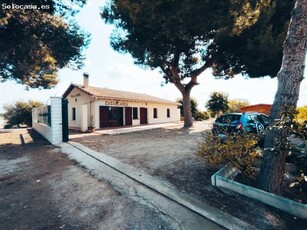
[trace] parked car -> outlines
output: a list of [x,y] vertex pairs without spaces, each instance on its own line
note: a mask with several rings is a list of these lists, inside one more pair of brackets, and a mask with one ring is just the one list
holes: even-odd
[[224,114],[217,118],[214,123],[213,125],[212,132],[217,135],[226,135],[235,132],[240,132],[242,131],[250,133],[261,133],[269,124],[269,117],[266,115],[261,113],[255,112],[246,112],[244,113],[230,113]]

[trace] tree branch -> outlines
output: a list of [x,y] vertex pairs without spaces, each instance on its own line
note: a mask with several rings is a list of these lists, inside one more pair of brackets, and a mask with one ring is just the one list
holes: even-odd
[[196,76],[196,77],[206,70],[208,68],[212,66],[212,61],[207,60],[206,63],[199,68],[194,70],[194,71],[191,72],[191,76],[194,77],[192,76]]
[[183,84],[181,82],[179,76],[178,68],[173,66],[173,62],[175,61],[169,62],[165,61],[165,64],[169,66],[171,73],[172,74],[167,73],[167,72],[162,66],[162,70],[163,72],[165,71],[167,75],[166,76],[170,78],[172,83],[176,86],[181,93],[183,93],[185,92],[185,88]]
[[165,75],[166,76],[166,80],[172,82],[172,77],[169,73],[164,67],[163,65],[160,65],[160,67],[162,71]]
[[172,65],[178,67],[179,60],[180,54],[179,48],[177,47],[176,46],[174,56],[172,60]]

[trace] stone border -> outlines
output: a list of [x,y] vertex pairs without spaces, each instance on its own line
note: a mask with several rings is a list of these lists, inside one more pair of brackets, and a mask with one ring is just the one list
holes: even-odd
[[266,192],[262,190],[249,186],[240,183],[232,180],[235,175],[240,171],[234,167],[226,165],[221,169],[213,175],[211,177],[211,183],[213,186],[225,188],[231,190],[240,194],[264,203],[277,208],[303,219],[307,219],[307,204],[300,203],[271,193]]

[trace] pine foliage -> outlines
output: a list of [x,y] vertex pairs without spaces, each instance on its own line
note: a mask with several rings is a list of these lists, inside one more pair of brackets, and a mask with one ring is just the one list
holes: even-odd
[[[89,36],[79,28],[77,24],[73,21],[73,17],[77,11],[77,7],[83,6],[86,0],[68,1],[63,2],[54,0],[19,0],[6,0],[1,4],[0,13],[0,81],[15,80],[17,83],[22,84],[30,88],[53,88],[57,83],[56,73],[60,68],[67,67],[78,69],[82,67],[84,58],[82,52],[83,48],[88,44]],[[19,7],[34,7],[31,9],[23,9]]]

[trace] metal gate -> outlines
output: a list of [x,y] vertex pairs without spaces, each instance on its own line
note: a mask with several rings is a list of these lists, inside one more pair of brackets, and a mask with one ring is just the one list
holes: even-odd
[[66,99],[62,99],[62,138],[64,142],[70,141],[69,140],[69,132],[68,115],[68,100]]

